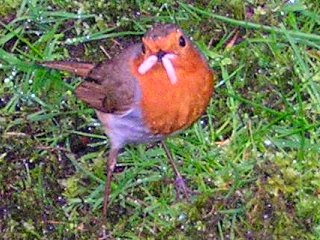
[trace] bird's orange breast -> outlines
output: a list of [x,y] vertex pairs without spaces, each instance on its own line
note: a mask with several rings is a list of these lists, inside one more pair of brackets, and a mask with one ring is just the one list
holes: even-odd
[[173,62],[178,81],[175,85],[171,83],[164,68],[160,62],[156,64],[153,68],[143,75],[139,74],[137,70],[143,60],[140,56],[132,62],[131,67],[132,74],[136,77],[140,86],[141,94],[141,99],[140,104],[144,121],[149,129],[155,134],[160,134],[167,135],[188,127],[202,115],[208,104],[212,95],[213,89],[213,73],[196,49],[192,49],[187,58],[176,58]]

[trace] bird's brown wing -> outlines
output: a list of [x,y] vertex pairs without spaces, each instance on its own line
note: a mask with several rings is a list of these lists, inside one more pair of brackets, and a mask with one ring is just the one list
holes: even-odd
[[103,86],[95,83],[93,82],[83,81],[75,90],[75,95],[80,99],[86,103],[91,107],[100,111],[109,113],[113,113],[117,111],[117,103],[118,102],[113,99],[113,94],[108,94],[108,90]]
[[85,81],[83,82],[76,88],[75,93],[78,98],[85,102],[91,107],[106,113],[121,113],[128,110],[135,102],[137,91],[137,82],[130,72],[130,59],[136,57],[141,48],[141,44],[136,44],[123,51],[122,53],[115,57],[110,61],[106,61],[96,65],[91,63],[83,63],[64,61],[46,62],[39,64],[45,67],[66,71],[85,78]]

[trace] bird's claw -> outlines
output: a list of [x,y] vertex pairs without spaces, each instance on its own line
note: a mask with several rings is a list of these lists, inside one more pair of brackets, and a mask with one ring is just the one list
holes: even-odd
[[188,201],[192,193],[192,192],[188,187],[183,177],[177,177],[175,181],[175,183],[177,199],[179,199],[181,195],[183,195],[187,201]]
[[101,227],[101,231],[99,233],[98,240],[109,240],[114,239],[111,234],[112,233],[108,233],[108,232],[105,225],[102,225]]

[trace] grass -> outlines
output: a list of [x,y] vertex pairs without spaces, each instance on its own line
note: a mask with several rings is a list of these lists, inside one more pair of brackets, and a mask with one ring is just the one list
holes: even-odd
[[[208,59],[217,76],[216,90],[206,114],[194,126],[177,136],[168,139],[168,144],[190,188],[197,192],[190,203],[176,200],[172,172],[167,162],[164,151],[158,146],[128,146],[119,159],[113,184],[108,228],[114,238],[127,239],[320,239],[320,122],[320,17],[320,4],[315,1],[296,1],[292,3],[281,1],[195,1],[190,5],[183,2],[157,0],[155,4],[148,1],[101,1],[93,3],[89,1],[7,1],[0,2],[0,135],[0,229],[3,239],[90,239],[97,234],[103,196],[105,164],[109,143],[93,111],[74,97],[73,89],[81,80],[67,74],[44,70],[36,65],[39,60],[80,59],[88,61],[99,61],[107,58],[104,51],[113,56],[133,42],[139,41],[141,34],[155,22],[176,22],[190,35]],[[234,47],[226,47],[237,31],[239,36]]]

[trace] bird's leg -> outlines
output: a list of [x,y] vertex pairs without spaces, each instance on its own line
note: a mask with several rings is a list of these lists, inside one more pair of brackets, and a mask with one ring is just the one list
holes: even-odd
[[105,184],[105,189],[103,207],[103,219],[105,220],[107,216],[107,210],[109,199],[110,192],[111,188],[112,177],[113,173],[117,160],[117,158],[119,150],[114,148],[111,148],[108,158],[107,165],[107,176]]
[[105,184],[105,188],[103,205],[103,209],[101,223],[101,232],[99,235],[98,239],[100,240],[104,240],[109,239],[109,235],[107,234],[107,230],[105,224],[106,219],[107,217],[107,213],[109,198],[110,193],[111,189],[111,185],[113,172],[117,161],[117,158],[119,150],[115,148],[111,148],[111,149],[108,156],[107,165],[107,175]]
[[166,154],[169,162],[176,176],[175,185],[177,193],[177,198],[179,197],[179,193],[181,193],[181,191],[187,200],[188,200],[191,192],[187,186],[184,179],[181,175],[175,163],[174,162],[173,157],[169,149],[163,140],[162,142],[161,140],[161,145],[165,151]]

